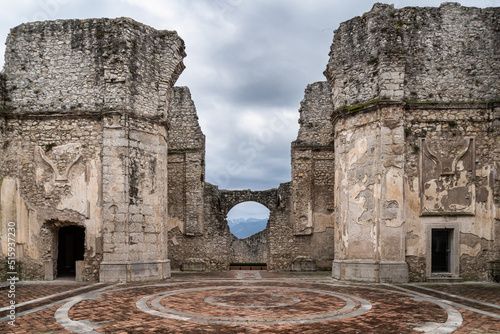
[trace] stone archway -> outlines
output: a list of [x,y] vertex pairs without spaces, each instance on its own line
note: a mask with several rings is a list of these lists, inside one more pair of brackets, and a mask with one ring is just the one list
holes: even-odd
[[44,280],[52,280],[63,277],[73,279],[79,281],[83,279],[83,268],[86,255],[86,234],[87,230],[83,224],[79,224],[75,222],[54,219],[44,222],[42,229],[42,234],[45,241],[43,251],[45,255],[43,259],[44,263]]
[[[231,263],[267,263],[269,247],[267,240],[268,232],[267,228],[247,238],[239,239],[233,235],[230,243]],[[226,218],[229,211],[237,205],[246,202],[255,202],[261,204],[269,210],[269,220],[278,207],[280,201],[277,189],[271,189],[262,191],[240,190],[221,190],[219,198],[220,210]]]
[[68,225],[60,228],[57,234],[58,239],[57,268],[57,278],[66,277],[74,277],[79,276],[77,272],[77,261],[84,261],[85,243],[85,228],[75,225]]
[[[268,247],[267,243],[268,227],[270,210],[266,208],[263,204],[252,201],[245,201],[234,206],[226,218],[226,222],[231,230],[230,251],[230,257],[231,269],[236,266],[249,267],[262,267],[268,262]],[[265,214],[267,218],[256,219],[258,215],[252,216],[253,220],[238,220],[238,224],[231,226],[230,216],[232,211],[243,206],[248,207],[250,206],[253,213],[260,210],[260,215]],[[236,228],[241,234],[236,233],[232,228]],[[268,213],[262,213],[266,211]],[[237,215],[236,217],[242,217]]]
[[278,190],[274,188],[267,190],[260,191],[242,190],[220,190],[220,208],[221,212],[227,215],[230,210],[235,206],[241,203],[246,202],[256,202],[263,205],[270,210],[271,214],[279,205]]

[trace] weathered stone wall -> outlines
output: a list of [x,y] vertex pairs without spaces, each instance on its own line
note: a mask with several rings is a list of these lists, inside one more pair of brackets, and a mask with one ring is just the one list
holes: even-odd
[[291,187],[292,213],[292,227],[296,236],[305,236],[300,239],[302,243],[308,244],[303,251],[299,252],[315,260],[321,268],[328,268],[333,257],[334,199],[334,164],[333,127],[331,121],[331,115],[333,111],[333,105],[331,97],[331,89],[327,82],[318,82],[307,86],[305,96],[301,103],[299,123],[300,125],[297,140],[292,143],[291,153],[292,177]]
[[498,147],[499,133],[494,127],[495,104],[416,104],[407,106],[411,111],[405,117],[405,141],[407,182],[405,186],[407,227],[407,241],[406,256],[411,258],[410,271],[412,280],[423,280],[430,275],[428,259],[429,246],[426,241],[430,238],[428,226],[446,225],[450,228],[460,229],[459,249],[455,250],[458,261],[456,274],[468,279],[487,279],[487,262],[499,257],[498,251],[494,252],[495,246],[495,211],[496,211],[494,197],[495,190],[493,186],[498,169],[494,166],[498,160]]
[[[76,110],[108,110],[133,111],[150,116],[163,116],[167,108],[168,97],[171,88],[184,68],[182,59],[185,55],[183,42],[174,31],[160,31],[126,18],[112,19],[63,20],[27,23],[11,29],[7,42],[4,73],[9,83],[9,88],[13,111],[47,111],[70,112]],[[50,77],[46,77],[47,69],[50,69]]]
[[167,144],[165,139],[167,135],[166,127],[161,123],[129,118],[124,115],[119,119],[109,120],[113,124],[106,124],[103,133],[102,163],[103,167],[103,193],[102,197],[103,209],[103,261],[100,267],[100,281],[125,280],[129,281],[166,278],[170,276],[167,254],[167,229],[166,224],[168,196],[167,189]]
[[331,147],[333,144],[333,126],[330,120],[333,110],[333,104],[330,85],[326,81],[313,83],[307,86],[305,90],[304,98],[301,102],[299,112],[300,116],[299,121],[299,127],[297,139],[293,143],[294,146],[312,146]]
[[168,205],[170,209],[168,222],[169,230],[177,226],[182,233],[189,235],[202,235],[204,222],[203,213],[203,197],[205,178],[205,137],[199,125],[195,106],[188,87],[174,87],[168,110],[169,129],[168,136],[168,172],[169,200]]
[[231,246],[231,256],[230,263],[266,263],[268,258],[267,235],[267,229],[264,230],[243,239],[239,239],[233,235]]
[[181,269],[186,270],[194,266],[207,271],[221,271],[228,270],[231,257],[230,247],[233,236],[230,231],[220,204],[220,190],[215,186],[205,182],[203,201],[204,207],[204,222],[202,233],[197,235],[188,235],[182,232],[178,226],[172,228],[169,232],[169,256],[173,270],[177,270]]
[[301,247],[296,243],[299,239],[294,236],[294,230],[291,221],[291,208],[290,183],[281,184],[277,190],[277,196],[279,200],[276,207],[270,211],[270,215],[267,226],[267,237],[268,253],[267,266],[269,270],[290,270],[292,262],[296,255],[295,253],[305,248]]
[[0,198],[2,254],[6,254],[6,223],[13,220],[18,225],[17,258],[23,265],[21,276],[51,279],[57,275],[58,230],[64,226],[73,225],[85,227],[84,279],[106,281],[156,279],[168,277],[170,268],[167,258],[165,218],[167,214],[167,141],[166,114],[171,88],[183,68],[184,44],[175,32],[158,31],[128,19],[100,19],[39,22],[23,24],[13,29],[8,38],[2,81],[3,110],[0,114],[0,177],[1,189]]
[[[500,66],[499,50],[500,8],[466,8],[454,3],[446,3],[437,8],[412,7],[397,9],[388,5],[376,4],[370,12],[341,24],[335,34],[326,75],[331,86],[335,108],[335,173],[336,223],[334,277],[378,281],[405,281],[405,274],[412,280],[424,280],[438,277],[474,279],[487,279],[487,262],[498,257],[498,242],[495,238],[498,218],[498,204],[495,200],[498,177],[498,114]],[[431,272],[433,231],[449,231],[450,254],[446,273]],[[407,272],[403,264],[406,259]]]
[[444,3],[439,7],[408,7],[396,10],[392,5],[375,4],[371,11],[341,24],[335,32],[328,65],[325,74],[332,88],[333,100],[336,107],[353,106],[376,99],[384,99],[451,102],[456,101],[487,101],[497,99],[500,79],[497,74],[500,69],[500,33],[499,8],[485,8],[463,7],[456,3]]
[[0,112],[7,112],[8,109],[10,109],[10,101],[9,92],[7,88],[7,85],[6,78],[1,71],[0,74]]
[[[404,136],[402,114],[402,107],[389,105],[371,110],[364,113],[350,114],[337,114],[335,133],[335,172],[336,226],[334,276],[341,279],[378,281],[382,280],[395,281],[407,281],[407,274],[405,259],[404,220],[402,208],[404,204],[403,193],[404,163],[403,144]],[[400,268],[387,273],[387,268]]]
[[23,263],[22,274],[25,278],[44,278],[44,262],[49,261],[55,271],[57,255],[57,232],[60,227],[72,224],[85,227],[86,231],[85,275],[88,280],[98,280],[99,263],[102,256],[102,219],[99,194],[101,189],[101,162],[100,155],[102,139],[102,124],[98,119],[74,114],[65,118],[42,115],[25,114],[22,118],[11,115],[4,115],[1,121],[0,170],[0,200],[2,228],[0,235],[2,254],[7,254],[7,222],[17,222],[17,259]]

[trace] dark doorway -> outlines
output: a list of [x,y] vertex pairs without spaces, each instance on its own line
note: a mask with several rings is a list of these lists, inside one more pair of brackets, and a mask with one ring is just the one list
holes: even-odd
[[83,260],[84,258],[85,229],[78,226],[67,226],[60,228],[58,234],[58,247],[57,270],[57,277],[75,277],[76,272],[75,263],[77,261]]
[[433,229],[432,232],[432,269],[431,269],[433,273],[450,273],[450,261],[452,241],[452,229]]

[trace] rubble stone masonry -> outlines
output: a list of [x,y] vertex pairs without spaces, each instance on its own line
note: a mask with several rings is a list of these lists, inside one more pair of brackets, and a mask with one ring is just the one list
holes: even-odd
[[[335,179],[336,218],[335,257],[333,273],[335,278],[381,281],[416,281],[453,278],[488,279],[488,262],[499,258],[498,221],[498,180],[499,142],[500,58],[498,53],[500,40],[500,8],[467,8],[455,3],[444,3],[438,8],[411,7],[398,9],[388,5],[376,4],[370,12],[341,24],[336,32],[325,74],[331,87],[335,111],[332,119],[335,129]],[[443,232],[449,238],[439,239],[436,232]]]
[[171,88],[183,69],[184,44],[175,32],[156,30],[129,19],[70,20],[28,23],[12,29],[8,37],[2,88],[3,99],[0,121],[0,167],[2,231],[1,240],[2,253],[6,254],[6,222],[15,221],[18,227],[17,260],[23,264],[22,277],[49,278],[57,277],[59,230],[66,226],[81,226],[85,232],[83,272],[76,274],[78,280],[127,281],[164,278],[171,274],[167,254],[167,232],[164,218],[167,214],[167,129],[166,114]]

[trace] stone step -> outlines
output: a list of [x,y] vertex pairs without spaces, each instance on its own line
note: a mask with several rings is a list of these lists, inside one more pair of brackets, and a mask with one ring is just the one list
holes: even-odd
[[431,283],[458,283],[463,282],[463,278],[456,276],[434,276],[432,277],[428,277],[426,278],[426,282]]

